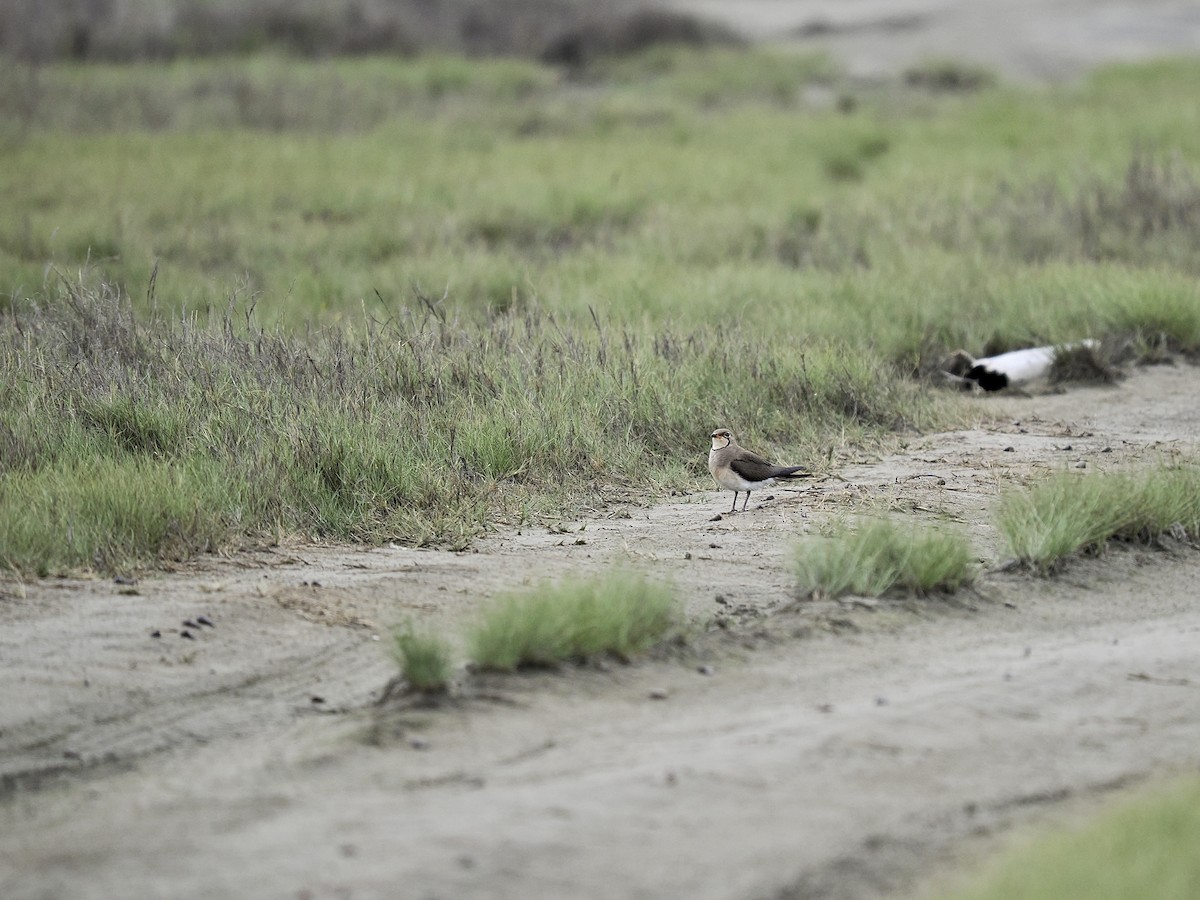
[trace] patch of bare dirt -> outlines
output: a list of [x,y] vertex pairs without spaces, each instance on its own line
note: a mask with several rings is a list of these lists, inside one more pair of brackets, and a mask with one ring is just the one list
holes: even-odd
[[1146,59],[1164,55],[1193,55],[1200,51],[1200,7],[1185,0],[961,0],[693,0],[667,0],[671,8],[703,15],[728,24],[753,39],[825,51],[843,63],[852,75],[863,77],[890,76],[928,59],[952,59],[984,65],[1013,80],[1032,81],[1072,78],[1099,64]]
[[[704,490],[667,505],[613,509],[606,517],[495,533],[469,553],[305,547],[205,563],[195,570],[119,584],[105,580],[52,580],[0,589],[0,895],[6,898],[177,897],[888,897],[919,892],[930,872],[977,851],[986,835],[1129,784],[1200,763],[1197,555],[1190,547],[1114,549],[1049,581],[996,572],[954,600],[796,601],[791,570],[792,549],[835,519],[886,512],[917,524],[953,521],[991,564],[1003,555],[990,516],[1003,490],[1055,471],[1113,471],[1193,452],[1200,435],[1200,370],[1165,366],[1138,371],[1118,385],[979,401],[979,428],[912,438],[896,454],[800,490],[757,495],[747,514],[727,515],[729,495]],[[491,595],[539,578],[606,570],[616,564],[675,582],[699,631],[692,644],[638,665],[481,680],[469,695],[439,708],[378,699],[396,668],[388,653],[388,628],[406,620],[456,629]]]

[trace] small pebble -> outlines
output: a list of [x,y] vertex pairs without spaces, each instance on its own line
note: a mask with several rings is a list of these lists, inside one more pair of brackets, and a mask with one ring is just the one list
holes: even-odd
[[666,700],[669,696],[669,692],[664,689],[654,689],[649,692],[649,698],[653,700]]
[[215,625],[207,616],[201,615],[196,617],[196,621],[201,625],[206,626],[210,628],[215,628]]
[[705,664],[698,666],[697,671],[700,675],[710,676],[714,674],[715,670],[713,666]]
[[1008,446],[1003,449],[1003,452],[1015,452],[1015,447],[1011,446]]
[[184,630],[180,632],[180,637],[191,640],[195,640],[195,637],[188,630]]
[[424,750],[429,748],[429,742],[423,738],[417,737],[409,739],[409,745],[416,750]]
[[875,699],[875,705],[879,707],[888,705],[888,699],[882,696],[877,696]]
[[315,705],[324,704],[326,699],[318,695],[314,695],[310,697],[310,702]]
[[161,638],[161,631],[157,629],[150,633],[151,638]]
[[189,619],[190,620],[184,620],[182,624],[185,628],[196,629],[198,630],[200,626],[195,622]]

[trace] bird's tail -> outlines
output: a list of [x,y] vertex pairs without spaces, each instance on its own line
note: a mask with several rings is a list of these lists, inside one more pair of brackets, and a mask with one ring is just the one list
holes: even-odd
[[775,478],[789,479],[807,477],[811,477],[812,473],[804,470],[799,466],[781,467],[774,475]]

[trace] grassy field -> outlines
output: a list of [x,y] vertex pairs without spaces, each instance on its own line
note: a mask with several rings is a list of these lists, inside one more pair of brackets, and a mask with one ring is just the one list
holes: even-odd
[[462,545],[493,521],[521,521],[697,482],[710,429],[729,424],[755,446],[821,470],[842,452],[899,430],[953,425],[971,415],[959,398],[930,390],[921,378],[948,349],[989,350],[1099,336],[1143,354],[1199,350],[1200,116],[1190,101],[1200,63],[1170,62],[1105,70],[1079,85],[1033,91],[988,84],[970,93],[849,83],[825,60],[757,51],[656,49],[567,73],[531,62],[437,57],[303,62],[270,56],[157,64],[2,67],[0,80],[0,379],[0,565],[34,573],[90,566],[109,571],[281,535]]

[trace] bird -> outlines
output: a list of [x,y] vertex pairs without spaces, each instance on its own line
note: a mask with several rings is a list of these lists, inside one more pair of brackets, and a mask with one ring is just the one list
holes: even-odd
[[[1032,381],[1046,378],[1062,354],[1083,351],[1094,353],[1099,349],[1099,342],[1091,338],[1072,343],[1029,348],[1011,351],[990,357],[975,359],[962,350],[956,351],[946,363],[944,370],[950,379],[967,387],[977,385],[985,391],[996,391],[1025,384]],[[1104,368],[1097,363],[1093,363],[1097,368]]]
[[720,487],[734,491],[732,513],[737,511],[736,505],[739,493],[744,491],[746,495],[742,510],[746,511],[751,491],[774,484],[778,479],[792,479],[812,475],[800,466],[777,466],[766,459],[738,445],[733,433],[728,428],[719,428],[711,433],[712,446],[708,458],[709,470]]

